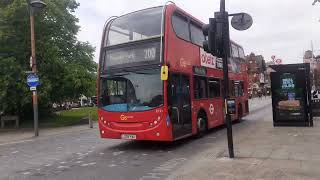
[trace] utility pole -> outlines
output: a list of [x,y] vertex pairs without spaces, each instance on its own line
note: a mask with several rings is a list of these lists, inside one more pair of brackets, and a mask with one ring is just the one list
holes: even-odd
[[[27,0],[28,6],[29,4],[30,18],[30,22],[31,42],[31,61],[30,65],[32,70],[32,74],[36,75],[37,74],[36,57],[35,36],[34,21],[34,15],[36,10],[40,10],[47,6],[46,5],[46,4],[40,0]],[[32,95],[34,119],[34,133],[36,137],[39,136],[39,132],[38,123],[39,125],[38,118],[38,95],[36,87],[34,88],[36,89],[32,89]]]
[[214,56],[216,56],[223,59],[223,69],[224,91],[224,100],[226,123],[227,129],[228,149],[230,158],[234,158],[233,138],[232,131],[231,113],[235,113],[234,111],[236,106],[235,104],[235,100],[231,100],[229,94],[229,77],[228,60],[230,56],[230,44],[229,21],[229,16],[233,16],[231,23],[234,28],[238,30],[245,30],[251,27],[253,21],[250,15],[243,13],[231,14],[229,15],[225,10],[225,0],[220,0],[220,12],[215,12],[215,18],[209,18],[209,24],[203,25],[203,34],[208,37],[203,43],[203,47],[206,52],[210,53]]
[[[36,62],[36,56],[35,43],[35,39],[34,22],[34,11],[31,7],[30,10],[30,23],[31,41],[31,57],[32,69],[32,73],[36,74],[37,73]],[[37,90],[33,90],[32,93],[33,104],[34,118],[34,132],[35,136],[39,136],[38,121],[38,99]]]

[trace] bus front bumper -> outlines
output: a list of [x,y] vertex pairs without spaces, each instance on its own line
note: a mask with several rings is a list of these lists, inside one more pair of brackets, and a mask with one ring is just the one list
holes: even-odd
[[149,129],[139,130],[120,130],[114,129],[105,124],[100,121],[99,122],[99,127],[101,139],[102,138],[116,139],[135,140],[158,141],[173,141],[172,134],[172,129],[171,125],[169,126],[166,125],[165,121],[160,122],[158,125]]

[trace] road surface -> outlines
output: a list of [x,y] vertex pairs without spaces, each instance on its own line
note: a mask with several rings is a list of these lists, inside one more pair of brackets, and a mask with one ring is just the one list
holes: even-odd
[[[210,131],[207,135],[199,139],[191,138],[172,143],[146,142],[135,142],[129,141],[100,139],[97,129],[85,130],[53,136],[43,137],[33,140],[28,140],[12,144],[0,145],[0,179],[6,180],[7,179],[13,180],[17,179],[34,180],[66,180],[80,179],[89,180],[122,180],[164,179],[196,155],[215,145],[220,146],[221,155],[227,153],[227,145],[226,130],[223,126]],[[251,126],[258,122],[271,119],[271,112],[270,99],[260,101],[263,106],[252,111],[252,114],[246,117],[242,122],[234,124],[234,137],[238,134],[245,133],[248,126]]]

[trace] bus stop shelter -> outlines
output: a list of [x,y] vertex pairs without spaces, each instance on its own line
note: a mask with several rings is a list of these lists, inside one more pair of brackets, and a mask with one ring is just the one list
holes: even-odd
[[313,122],[311,97],[310,74],[310,64],[303,63],[305,64],[271,65],[270,67],[274,70],[271,74],[271,82],[272,100],[273,118],[273,122],[274,126],[313,126]]

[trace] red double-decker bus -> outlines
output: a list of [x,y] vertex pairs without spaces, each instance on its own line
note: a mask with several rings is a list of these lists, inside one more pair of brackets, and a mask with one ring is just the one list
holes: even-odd
[[[200,135],[209,129],[219,126],[225,123],[224,113],[222,61],[204,51],[202,45],[204,38],[201,27],[204,24],[172,3],[168,5],[141,10],[108,20],[103,32],[100,56],[98,78],[98,85],[99,125],[101,138],[164,141],[172,141],[194,135]],[[232,56],[229,60],[230,94],[236,101],[236,114],[232,116],[232,120],[239,119],[248,113],[248,81],[244,59],[244,52],[242,47],[233,42],[231,44]],[[167,79],[161,79],[161,73],[168,74]]]

